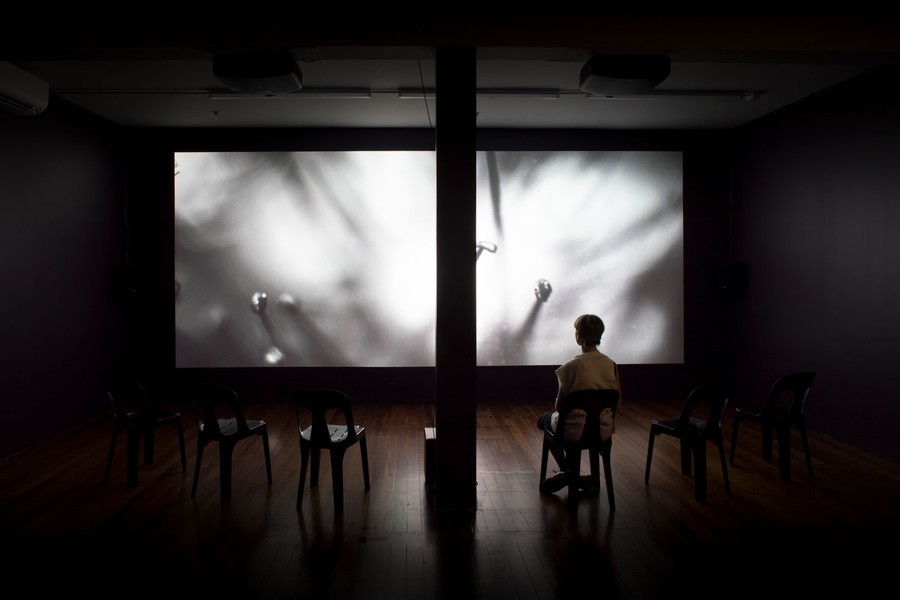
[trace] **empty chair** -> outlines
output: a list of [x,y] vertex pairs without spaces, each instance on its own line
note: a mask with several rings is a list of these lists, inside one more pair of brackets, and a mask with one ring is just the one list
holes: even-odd
[[160,412],[155,409],[144,387],[137,381],[128,377],[117,375],[109,375],[104,378],[105,389],[113,408],[113,428],[104,481],[109,481],[117,438],[122,432],[127,432],[127,487],[135,487],[137,483],[138,458],[140,439],[144,438],[144,454],[145,464],[152,464],[154,457],[155,429],[164,426],[176,426],[179,441],[182,470],[186,472],[186,463],[182,422],[180,412]]
[[268,484],[272,483],[270,455],[266,423],[262,420],[247,420],[244,416],[236,393],[227,386],[207,384],[196,386],[193,390],[193,400],[199,428],[198,439],[198,448],[191,497],[195,497],[196,493],[203,450],[211,442],[218,442],[220,463],[220,498],[223,503],[231,500],[232,460],[234,446],[240,441],[252,436],[262,436]]
[[[348,396],[341,391],[322,389],[298,389],[293,394],[298,427],[301,456],[301,468],[296,505],[298,510],[301,509],[304,483],[309,469],[311,487],[318,484],[319,466],[321,450],[329,450],[330,456],[333,485],[334,511],[336,515],[343,511],[343,456],[347,449],[358,442],[361,456],[365,490],[370,490],[366,437],[364,428],[354,423],[353,417]],[[329,410],[338,413],[343,424],[328,424],[326,414]]]
[[[813,476],[813,472],[807,435],[803,417],[806,403],[816,372],[800,372],[780,377],[773,385],[761,409],[754,411],[737,408],[734,419],[729,463],[734,464],[735,451],[740,423],[744,420],[751,420],[761,423],[762,434],[763,456],[768,459],[772,459],[772,432],[777,434],[781,480],[790,482],[790,429],[792,425],[800,431],[809,476]],[[790,400],[782,401],[786,395]]]
[[556,432],[544,431],[540,477],[540,481],[545,481],[549,454],[552,446],[563,448],[567,464],[565,465],[566,481],[565,485],[568,489],[568,505],[570,509],[576,508],[580,479],[580,468],[582,451],[588,449],[591,475],[599,477],[599,463],[602,455],[609,506],[611,511],[615,511],[615,502],[610,459],[612,440],[610,431],[601,432],[601,412],[606,409],[611,409],[613,422],[619,397],[618,390],[608,389],[606,390],[585,390],[572,392],[566,395],[560,404]]
[[[680,417],[652,421],[650,431],[645,474],[645,484],[649,484],[649,478],[655,438],[659,435],[668,435],[680,439],[681,465],[683,475],[691,475],[691,460],[692,454],[694,464],[695,496],[697,501],[705,502],[707,486],[706,447],[707,441],[711,441],[718,447],[726,492],[730,496],[730,487],[721,432],[722,423],[728,402],[728,387],[722,384],[707,384],[695,388],[689,395],[683,406]],[[693,412],[702,405],[709,407],[706,420],[695,416]]]

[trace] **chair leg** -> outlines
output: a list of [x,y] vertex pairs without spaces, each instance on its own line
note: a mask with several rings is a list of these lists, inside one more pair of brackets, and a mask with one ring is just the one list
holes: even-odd
[[813,476],[813,471],[809,446],[805,425],[801,421],[797,426],[800,432],[805,455],[808,472],[811,477]]
[[268,484],[272,484],[272,476],[269,446],[267,432],[264,428],[261,433],[263,442],[266,468]]
[[193,499],[196,495],[196,493],[198,482],[200,469],[204,447],[202,439],[198,437],[198,446],[193,480],[191,496]]
[[364,479],[364,485],[366,491],[370,490],[370,482],[368,464],[367,444],[365,438],[361,438],[359,441],[362,464]]
[[778,446],[780,473],[781,480],[788,483],[791,479],[790,432],[789,426],[779,426],[775,429],[778,441]]
[[154,459],[155,435],[155,431],[153,427],[147,427],[144,433],[144,464],[149,465],[153,463]]
[[691,476],[691,455],[693,448],[692,442],[682,438],[680,441],[681,469],[682,475]]
[[692,450],[694,461],[695,496],[697,501],[705,504],[707,496],[707,479],[706,440],[700,440],[687,446]]
[[570,510],[575,510],[577,506],[579,488],[580,474],[581,452],[576,449],[570,449],[566,451],[566,470],[566,474],[568,493],[567,503]]
[[343,510],[343,471],[342,467],[344,452],[343,448],[338,449],[332,448],[330,454],[332,477],[333,482],[334,510],[335,515],[340,514]]
[[184,439],[184,435],[182,423],[179,420],[176,425],[179,443],[181,462],[183,473],[186,472],[186,457]]
[[137,485],[139,458],[141,431],[140,429],[129,429],[127,432],[127,487],[134,489]]
[[546,477],[548,462],[549,446],[549,442],[545,437],[543,441],[542,450],[542,456],[540,472],[540,476],[539,483],[543,481]]
[[764,459],[772,459],[773,433],[773,426],[764,422],[761,423],[762,433],[762,451]]
[[735,451],[737,442],[739,426],[742,419],[740,417],[740,413],[736,413],[734,418],[732,430],[732,435],[730,453],[730,463],[732,467],[734,463]]
[[651,464],[653,450],[655,438],[655,434],[651,432],[649,439],[647,455],[646,467],[645,472],[645,485],[649,484],[649,479]]
[[726,492],[727,496],[731,494],[730,489],[730,484],[727,469],[726,460],[723,441],[721,437],[716,441],[718,447],[723,476]]
[[296,507],[298,511],[301,509],[302,504],[303,490],[309,464],[309,450],[306,446],[301,446],[301,468],[297,496]]
[[611,467],[610,451],[608,451],[603,453],[603,465],[605,476],[610,511],[615,511],[615,505],[613,481]]
[[317,448],[310,448],[310,487],[318,485],[320,459],[321,451]]
[[225,503],[230,502],[231,498],[232,476],[232,459],[234,446],[228,442],[219,441],[220,475],[220,502]]
[[112,436],[109,450],[104,482],[108,482],[110,478],[115,448],[116,443],[119,431],[114,430]]

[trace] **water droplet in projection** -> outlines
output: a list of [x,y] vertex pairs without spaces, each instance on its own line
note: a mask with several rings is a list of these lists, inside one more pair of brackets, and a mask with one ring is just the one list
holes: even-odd
[[265,353],[264,358],[265,362],[270,365],[278,365],[284,362],[284,355],[280,349],[274,346]]
[[254,313],[263,313],[265,310],[267,302],[267,294],[264,292],[257,292],[252,295],[251,300],[251,307]]
[[552,291],[552,288],[549,281],[545,279],[541,279],[536,282],[534,289],[535,296],[542,302],[547,302],[548,299]]

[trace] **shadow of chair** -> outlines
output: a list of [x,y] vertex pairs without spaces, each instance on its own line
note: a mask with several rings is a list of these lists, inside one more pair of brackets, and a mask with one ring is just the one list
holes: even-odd
[[568,393],[560,404],[556,433],[544,430],[540,476],[540,481],[545,481],[548,462],[548,455],[554,445],[565,452],[566,462],[565,470],[568,493],[568,507],[572,510],[576,508],[580,481],[580,469],[582,450],[588,450],[591,476],[599,478],[600,457],[602,457],[610,511],[615,511],[615,501],[610,459],[612,440],[611,431],[601,432],[601,414],[606,408],[612,411],[612,421],[614,422],[619,395],[618,390],[584,390]]
[[[786,482],[791,480],[790,439],[790,426],[796,427],[800,433],[809,475],[813,477],[813,471],[806,429],[803,416],[806,404],[816,372],[800,372],[783,376],[774,383],[761,409],[753,411],[740,408],[736,410],[733,425],[730,459],[730,464],[734,464],[735,451],[740,423],[745,420],[755,421],[761,424],[763,457],[767,459],[772,459],[772,439],[774,430],[777,437],[781,480]],[[789,402],[781,400],[785,396],[789,396]]]
[[[297,421],[301,454],[301,468],[296,505],[297,509],[301,510],[304,484],[309,470],[310,487],[316,486],[318,482],[320,457],[321,450],[328,450],[330,454],[333,488],[334,510],[335,516],[343,511],[343,458],[347,449],[358,442],[360,447],[365,490],[369,490],[370,486],[365,428],[355,424],[348,396],[341,391],[324,389],[297,389],[293,396]],[[331,424],[327,423],[328,411],[338,413],[343,424]]]
[[155,429],[164,426],[176,426],[179,442],[182,471],[186,472],[186,462],[183,429],[180,412],[162,412],[155,409],[143,385],[136,380],[122,375],[106,375],[104,379],[104,385],[113,409],[113,428],[104,481],[109,481],[117,439],[121,433],[127,432],[127,486],[132,488],[137,486],[138,456],[141,437],[144,441],[144,464],[152,464],[154,459]]
[[[729,387],[723,384],[705,384],[692,390],[684,404],[679,417],[652,421],[650,431],[645,474],[645,485],[649,484],[650,471],[655,438],[660,435],[668,435],[680,439],[681,468],[682,474],[690,476],[692,454],[694,463],[695,499],[700,502],[706,502],[707,490],[707,477],[706,442],[711,441],[718,447],[726,492],[730,496],[730,488],[722,436],[722,423],[728,402]],[[703,419],[693,415],[700,406],[708,407],[707,419]]]
[[268,484],[272,483],[271,465],[266,421],[245,419],[237,394],[227,386],[211,384],[196,385],[192,390],[193,399],[198,425],[198,448],[191,497],[195,498],[204,447],[213,441],[219,444],[220,498],[221,503],[229,502],[231,498],[232,476],[232,459],[234,447],[239,441],[254,436],[262,436]]

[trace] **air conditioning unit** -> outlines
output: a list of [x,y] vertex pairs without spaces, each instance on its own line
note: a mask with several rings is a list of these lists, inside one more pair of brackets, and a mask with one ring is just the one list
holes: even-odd
[[49,96],[49,84],[8,62],[0,62],[0,107],[15,114],[32,116],[42,113],[47,107]]

